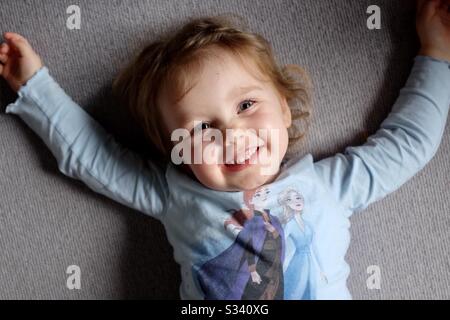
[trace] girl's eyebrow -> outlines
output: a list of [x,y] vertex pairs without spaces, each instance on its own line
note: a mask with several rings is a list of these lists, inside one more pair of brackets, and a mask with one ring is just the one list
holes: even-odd
[[256,85],[252,85],[254,86],[240,87],[234,87],[228,94],[227,98],[229,101],[233,99],[236,95],[241,95],[247,93],[251,91],[258,90],[263,90],[260,86]]
[[[261,87],[257,85],[251,85],[253,86],[241,87],[235,87],[229,91],[228,95],[227,96],[228,101],[229,101],[233,100],[236,95],[242,95],[249,92],[260,90],[258,91],[263,91],[265,90]],[[183,109],[181,108],[181,104],[180,102],[184,99],[180,99],[176,104],[176,107],[177,105],[179,109]]]

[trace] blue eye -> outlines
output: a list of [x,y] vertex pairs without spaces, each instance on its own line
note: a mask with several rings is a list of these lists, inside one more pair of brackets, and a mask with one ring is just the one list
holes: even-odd
[[205,123],[205,122],[201,124],[201,129],[204,130],[208,129],[212,126],[208,123]]
[[[255,102],[256,101],[250,100],[247,100],[243,101],[239,106],[239,112],[241,112],[245,111],[250,108],[252,107]],[[249,106],[247,107],[244,106]]]
[[197,127],[201,130],[205,130],[211,128],[211,125],[210,124],[206,122],[204,122],[200,123]]
[[202,131],[210,128],[212,126],[209,123],[203,122],[192,129],[191,133],[192,135],[197,131]]

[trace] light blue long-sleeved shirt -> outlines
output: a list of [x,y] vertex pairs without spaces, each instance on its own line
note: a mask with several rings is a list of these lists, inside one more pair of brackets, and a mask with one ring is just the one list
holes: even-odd
[[283,163],[280,174],[275,181],[252,192],[221,192],[209,189],[182,173],[171,163],[163,170],[123,147],[67,95],[43,66],[18,92],[18,99],[7,107],[6,112],[18,115],[40,136],[57,159],[59,169],[63,174],[82,181],[94,191],[160,220],[174,249],[174,258],[180,264],[182,273],[181,299],[351,299],[346,283],[350,269],[344,259],[349,243],[349,217],[354,211],[359,211],[397,189],[426,165],[438,149],[445,127],[450,101],[450,63],[423,56],[416,56],[412,71],[391,112],[379,129],[363,146],[346,148],[344,153],[315,162],[310,154],[300,159],[292,159]]

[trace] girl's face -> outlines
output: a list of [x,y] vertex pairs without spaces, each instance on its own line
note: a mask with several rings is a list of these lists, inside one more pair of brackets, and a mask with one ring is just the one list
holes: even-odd
[[[170,103],[170,92],[163,95],[160,101],[161,112],[166,126],[170,134],[177,129],[185,129],[191,133],[189,144],[192,148],[192,160],[188,166],[200,183],[212,189],[222,191],[236,191],[251,190],[274,180],[278,173],[281,162],[287,150],[288,142],[287,128],[291,125],[291,114],[286,99],[279,97],[275,88],[270,82],[264,82],[256,78],[232,55],[224,51],[213,49],[216,55],[207,61],[194,86],[177,104]],[[223,141],[202,141],[206,137],[210,137],[211,132],[222,132]],[[194,164],[194,147],[201,149],[201,164]],[[194,141],[194,136],[200,140],[200,145]],[[268,171],[268,163],[272,169]],[[177,145],[178,141],[172,143]]]

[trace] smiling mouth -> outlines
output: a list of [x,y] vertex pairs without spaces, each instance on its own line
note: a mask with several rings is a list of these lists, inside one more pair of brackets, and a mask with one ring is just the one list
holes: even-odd
[[244,169],[253,164],[256,164],[255,159],[259,154],[260,147],[259,146],[255,148],[251,148],[246,151],[244,156],[245,158],[240,161],[235,161],[239,163],[227,163],[223,164],[223,167],[228,171],[236,172]]

